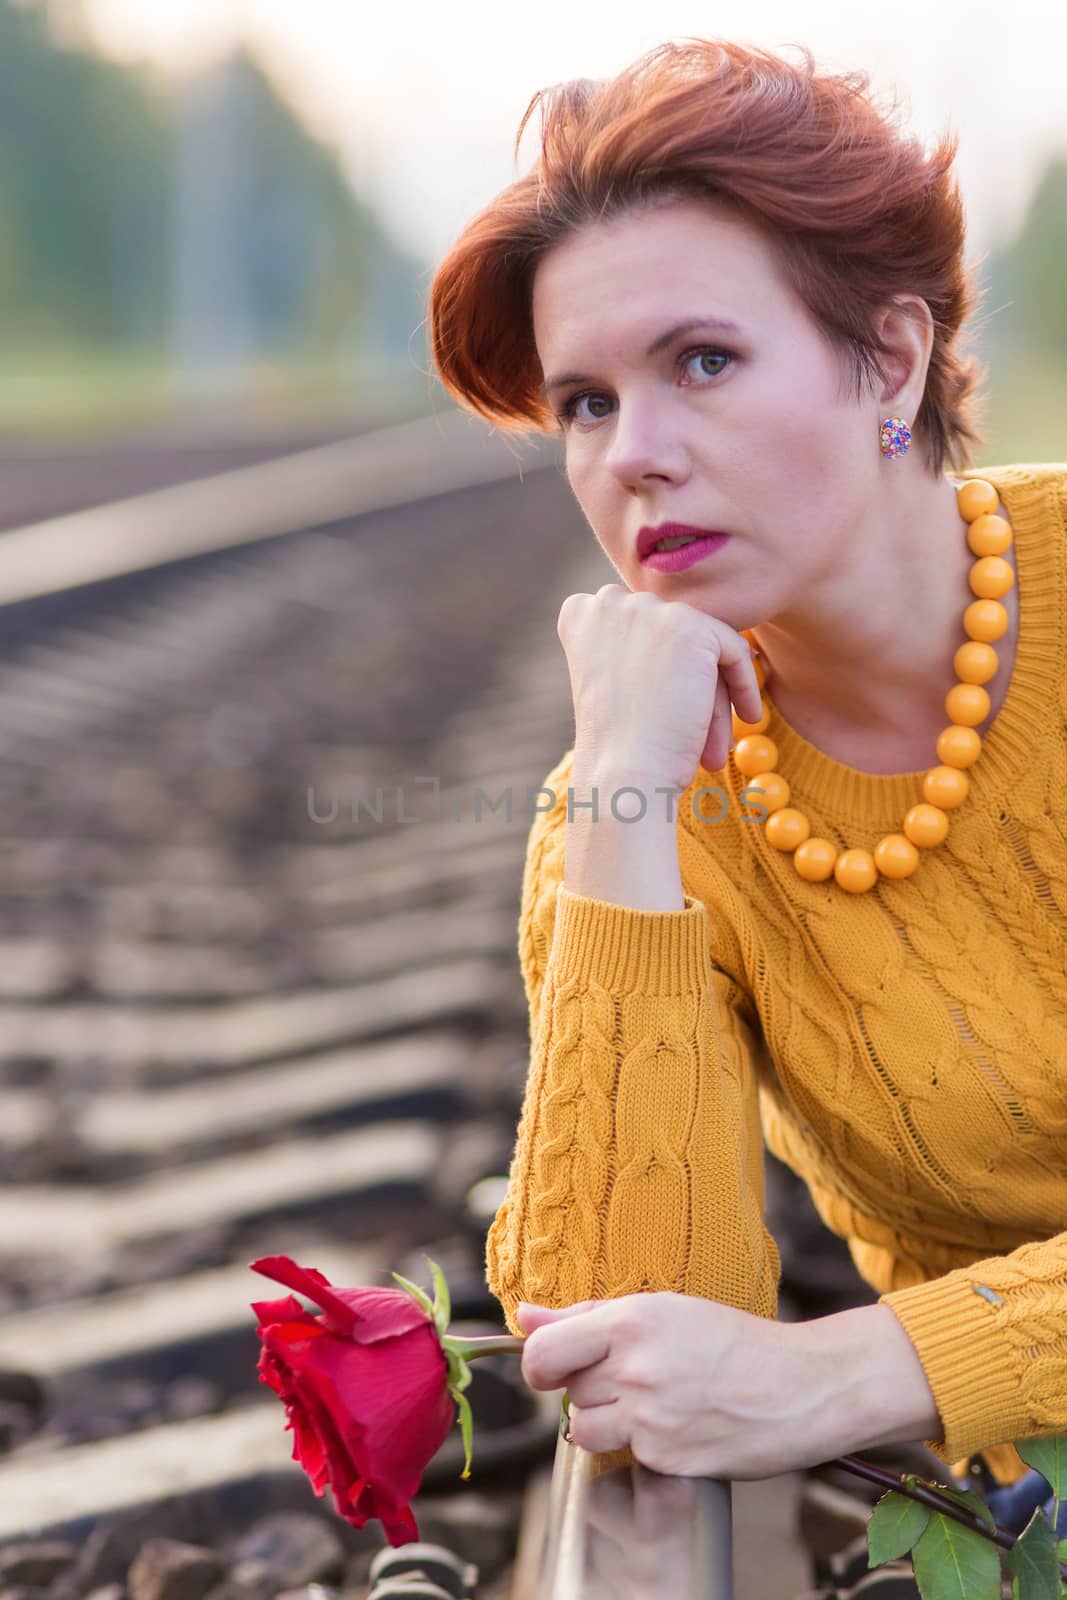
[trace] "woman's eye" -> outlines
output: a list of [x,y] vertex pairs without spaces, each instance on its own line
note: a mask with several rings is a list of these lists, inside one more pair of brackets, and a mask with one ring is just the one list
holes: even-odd
[[[687,357],[686,360],[694,358],[701,360],[709,357],[717,361],[728,362],[731,358],[726,352],[715,350],[693,352],[691,357]],[[713,373],[709,373],[705,370],[704,376],[716,376],[725,368],[719,365]]]
[[[684,368],[689,362],[710,360],[719,364],[713,372],[703,367],[703,376],[709,378],[717,378],[733,358],[730,353],[716,348],[706,348],[702,347],[684,353],[679,359],[679,365]],[[582,391],[568,398],[564,403],[558,419],[565,426],[576,420],[584,420],[577,417],[577,408],[583,401],[598,402],[603,401],[606,397],[598,391]],[[605,413],[592,413],[588,420],[595,422],[600,421]]]

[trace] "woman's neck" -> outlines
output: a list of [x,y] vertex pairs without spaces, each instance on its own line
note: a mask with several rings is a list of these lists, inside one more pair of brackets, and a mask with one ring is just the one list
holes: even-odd
[[950,481],[916,469],[879,514],[872,511],[855,537],[856,560],[841,560],[797,606],[750,630],[767,667],[767,693],[785,719],[803,733],[807,725],[823,737],[861,735],[869,729],[905,748],[910,740],[934,739],[947,722],[943,698],[956,679],[952,658],[962,638],[961,614],[974,597],[967,578],[975,558],[966,542],[966,524],[957,510],[955,488]]

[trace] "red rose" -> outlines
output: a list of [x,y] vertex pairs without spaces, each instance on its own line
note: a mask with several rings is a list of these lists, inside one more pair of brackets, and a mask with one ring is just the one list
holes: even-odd
[[[251,1268],[300,1292],[322,1308],[321,1316],[305,1310],[294,1296],[254,1303],[262,1346],[257,1371],[284,1402],[294,1436],[293,1456],[308,1475],[318,1497],[331,1486],[338,1513],[357,1528],[378,1517],[388,1542],[396,1546],[420,1537],[410,1506],[425,1467],[445,1439],[456,1413],[448,1385],[462,1373],[440,1340],[449,1315],[446,1294],[443,1311],[418,1290],[366,1287],[346,1289],[332,1287],[322,1273],[281,1255],[256,1259]],[[464,1395],[462,1402],[469,1475],[469,1409]]]

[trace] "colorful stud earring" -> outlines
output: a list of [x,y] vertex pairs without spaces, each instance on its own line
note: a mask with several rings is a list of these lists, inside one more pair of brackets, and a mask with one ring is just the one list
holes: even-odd
[[880,446],[883,456],[889,459],[895,458],[905,453],[909,447],[911,440],[911,429],[906,420],[896,416],[890,416],[881,422],[880,437]]

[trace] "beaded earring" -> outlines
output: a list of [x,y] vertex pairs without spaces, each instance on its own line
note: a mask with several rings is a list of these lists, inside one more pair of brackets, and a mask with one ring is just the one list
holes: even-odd
[[896,416],[890,416],[881,422],[880,437],[880,446],[883,456],[889,459],[895,458],[905,453],[909,447],[911,440],[911,429],[906,420]]

